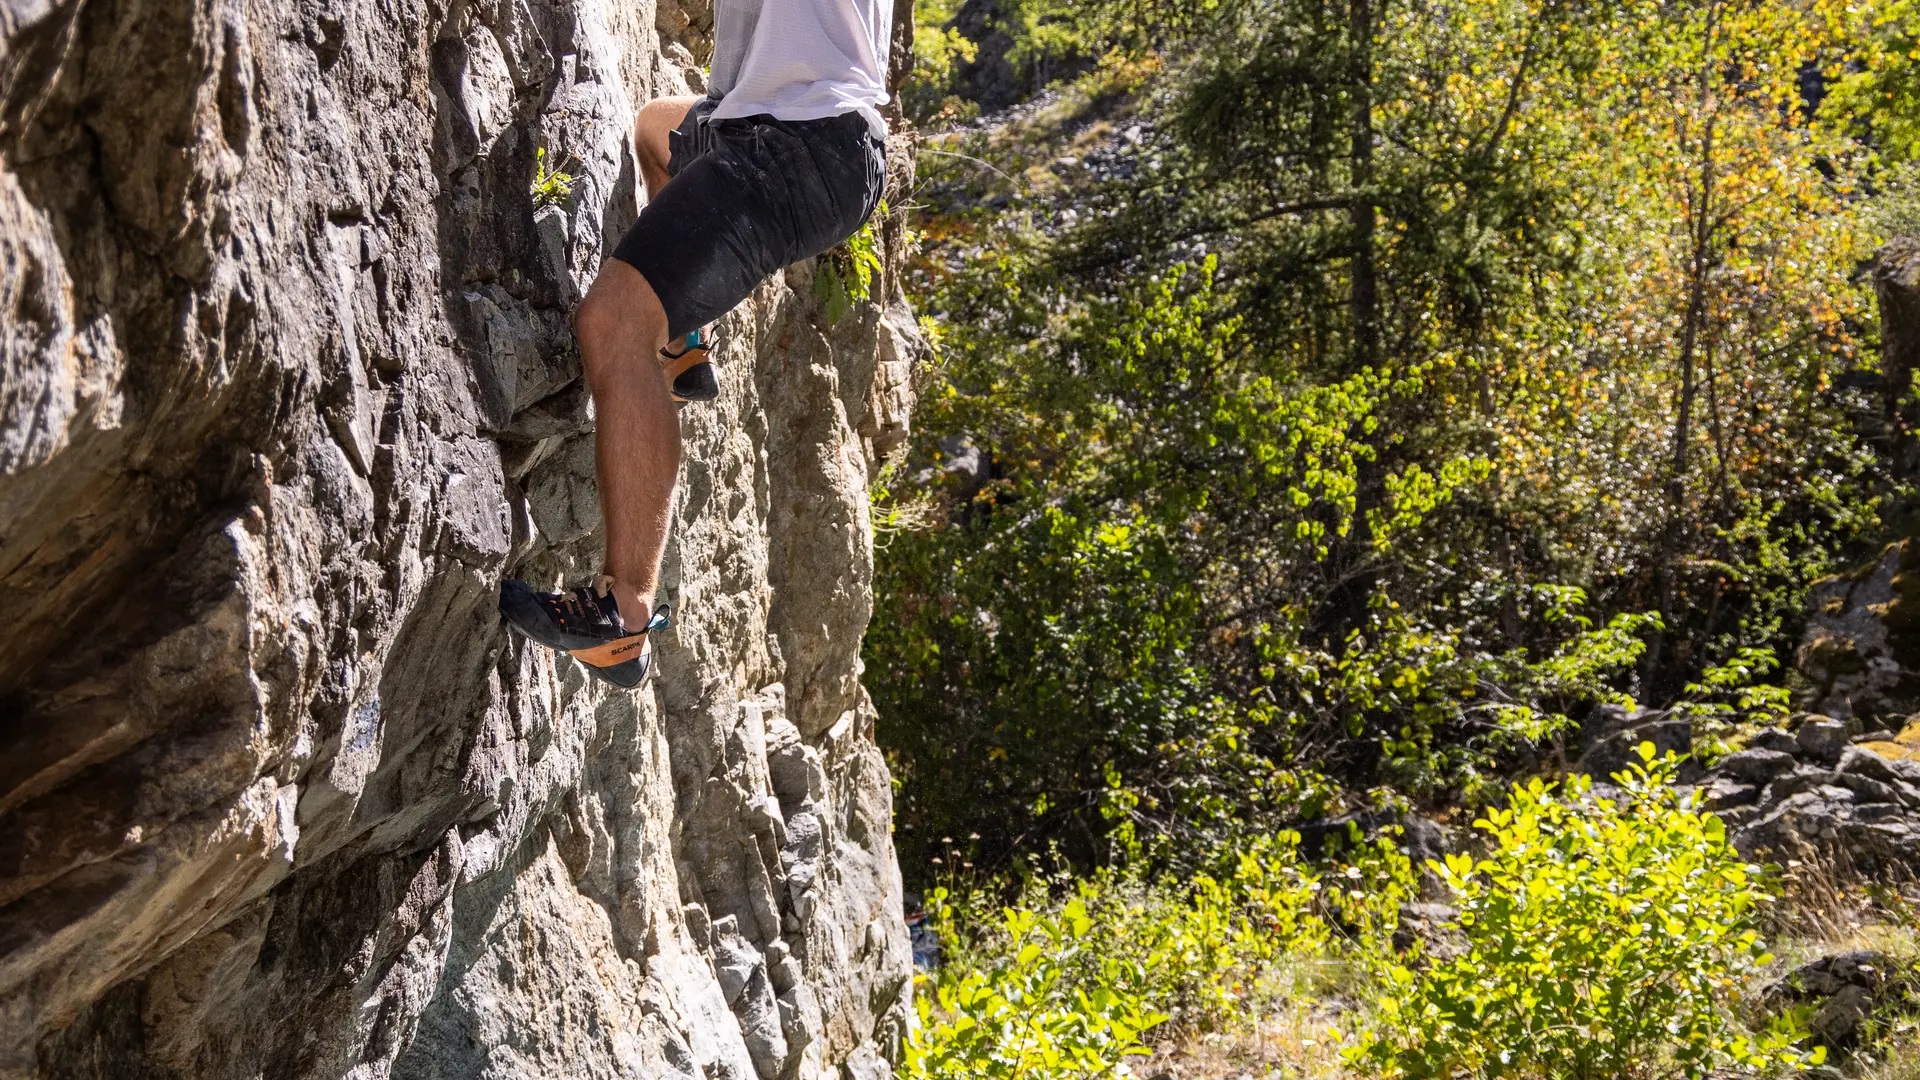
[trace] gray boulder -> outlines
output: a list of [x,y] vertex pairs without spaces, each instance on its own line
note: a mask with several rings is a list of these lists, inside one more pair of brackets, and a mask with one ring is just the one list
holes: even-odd
[[1746,783],[1763,786],[1794,767],[1795,759],[1793,755],[1775,750],[1750,748],[1730,755],[1720,761],[1715,769]]
[[1920,787],[1915,787],[1916,769],[1911,762],[1890,760],[1871,750],[1860,746],[1852,746],[1845,751],[1840,759],[1838,771],[1844,774],[1870,779],[1884,785],[1898,794],[1896,800],[1910,807],[1920,807]]
[[1851,742],[1846,723],[1821,716],[1811,716],[1803,721],[1796,734],[1796,738],[1803,753],[1814,760],[1825,763],[1836,763]]
[[1753,803],[1760,793],[1760,788],[1730,776],[1714,776],[1700,785],[1699,790],[1704,808],[1716,812]]
[[1857,1041],[1863,1024],[1896,981],[1889,957],[1880,952],[1862,950],[1829,955],[1803,965],[1766,987],[1762,994],[1762,1005],[1777,1013],[1792,1005],[1810,1006],[1814,1010],[1808,1022],[1809,1031],[1819,1043],[1836,1048],[1847,1048]]

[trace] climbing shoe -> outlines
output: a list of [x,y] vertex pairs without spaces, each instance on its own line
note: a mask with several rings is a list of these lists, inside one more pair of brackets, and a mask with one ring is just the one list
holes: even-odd
[[[667,369],[672,381],[672,394],[677,402],[708,402],[718,397],[720,390],[715,369],[709,358],[716,341],[714,337],[696,329],[660,351],[661,357],[668,362]],[[673,344],[680,346],[676,351]]]
[[640,686],[649,672],[651,653],[646,647],[647,634],[670,625],[668,604],[660,604],[642,629],[630,632],[621,620],[611,588],[611,578],[603,576],[593,584],[558,593],[539,593],[523,581],[508,579],[501,584],[500,609],[507,623],[530,640],[579,659],[593,676],[627,690]]

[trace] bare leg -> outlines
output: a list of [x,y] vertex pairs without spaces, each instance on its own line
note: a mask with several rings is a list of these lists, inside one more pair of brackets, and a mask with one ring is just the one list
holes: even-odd
[[679,423],[668,380],[657,357],[667,338],[667,318],[655,291],[636,268],[609,258],[575,313],[575,326],[596,415],[596,472],[606,540],[605,572],[613,578],[613,593],[629,631],[645,626],[658,586],[658,573],[666,541],[681,450]]
[[[650,200],[657,197],[671,179],[668,173],[671,152],[669,135],[681,122],[689,109],[702,99],[698,97],[659,98],[644,106],[636,118],[633,131],[634,143],[641,173]],[[670,383],[682,370],[704,360],[704,354],[692,354],[677,362],[662,358],[663,366],[667,369]],[[685,353],[684,340],[674,343],[672,352]]]
[[669,180],[667,169],[670,158],[669,133],[678,126],[688,110],[699,101],[699,97],[656,98],[641,109],[634,126],[634,143],[644,183],[650,198],[656,197]]
[[[619,260],[608,259],[573,317],[596,416],[596,473],[606,539],[605,573],[613,579],[613,593],[629,631],[643,628],[651,611],[670,521],[672,497],[681,455],[678,418],[660,351],[667,344],[667,317],[655,291],[639,271]],[[634,126],[635,151],[650,200],[667,184],[668,136],[698,97],[653,100],[641,109]]]

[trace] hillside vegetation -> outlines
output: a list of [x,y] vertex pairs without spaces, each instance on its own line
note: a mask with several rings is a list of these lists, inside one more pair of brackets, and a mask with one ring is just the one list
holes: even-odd
[[[1884,360],[1873,253],[1920,223],[1920,9],[1909,0],[1685,0],[1674,2],[1287,0],[922,1],[910,106],[922,135],[915,297],[938,355],[923,381],[916,445],[878,491],[881,549],[866,664],[898,790],[898,839],[909,885],[930,891],[948,963],[924,989],[916,1076],[1108,1076],[1136,1050],[1157,1055],[1132,1071],[1271,1070],[1274,1075],[1630,1077],[1832,1069],[1920,1069],[1884,1055],[1915,1039],[1905,975],[1873,981],[1874,1019],[1835,1038],[1818,999],[1772,985],[1789,965],[1864,940],[1894,968],[1920,928],[1899,888],[1920,865],[1794,859],[1758,845],[1779,804],[1863,764],[1801,763],[1766,739],[1817,743],[1819,687],[1798,667],[1813,583],[1868,563],[1914,524],[1910,371]],[[1859,697],[1839,736],[1905,729],[1914,704]],[[1736,798],[1754,753],[1782,756]]]

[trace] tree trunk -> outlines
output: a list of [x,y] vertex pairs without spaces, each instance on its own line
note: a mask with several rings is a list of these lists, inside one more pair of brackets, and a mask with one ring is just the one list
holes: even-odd
[[1374,134],[1371,120],[1372,36],[1376,19],[1372,0],[1351,0],[1349,11],[1350,48],[1349,89],[1353,100],[1350,118],[1350,180],[1354,195],[1350,211],[1353,240],[1351,296],[1356,366],[1370,366],[1378,361],[1379,337],[1375,238],[1376,212],[1372,196],[1372,163]]
[[[1701,125],[1697,180],[1689,216],[1689,235],[1687,297],[1679,355],[1679,385],[1667,491],[1668,515],[1655,568],[1655,596],[1666,629],[1648,649],[1642,670],[1641,695],[1659,693],[1663,679],[1670,682],[1674,672],[1662,670],[1663,662],[1673,649],[1676,596],[1674,565],[1684,549],[1687,524],[1686,482],[1690,467],[1691,415],[1697,391],[1695,372],[1699,347],[1707,314],[1706,285],[1714,261],[1714,125],[1713,81],[1717,76],[1704,59],[1698,73],[1698,120]],[[1703,57],[1711,54],[1717,9],[1708,10]]]

